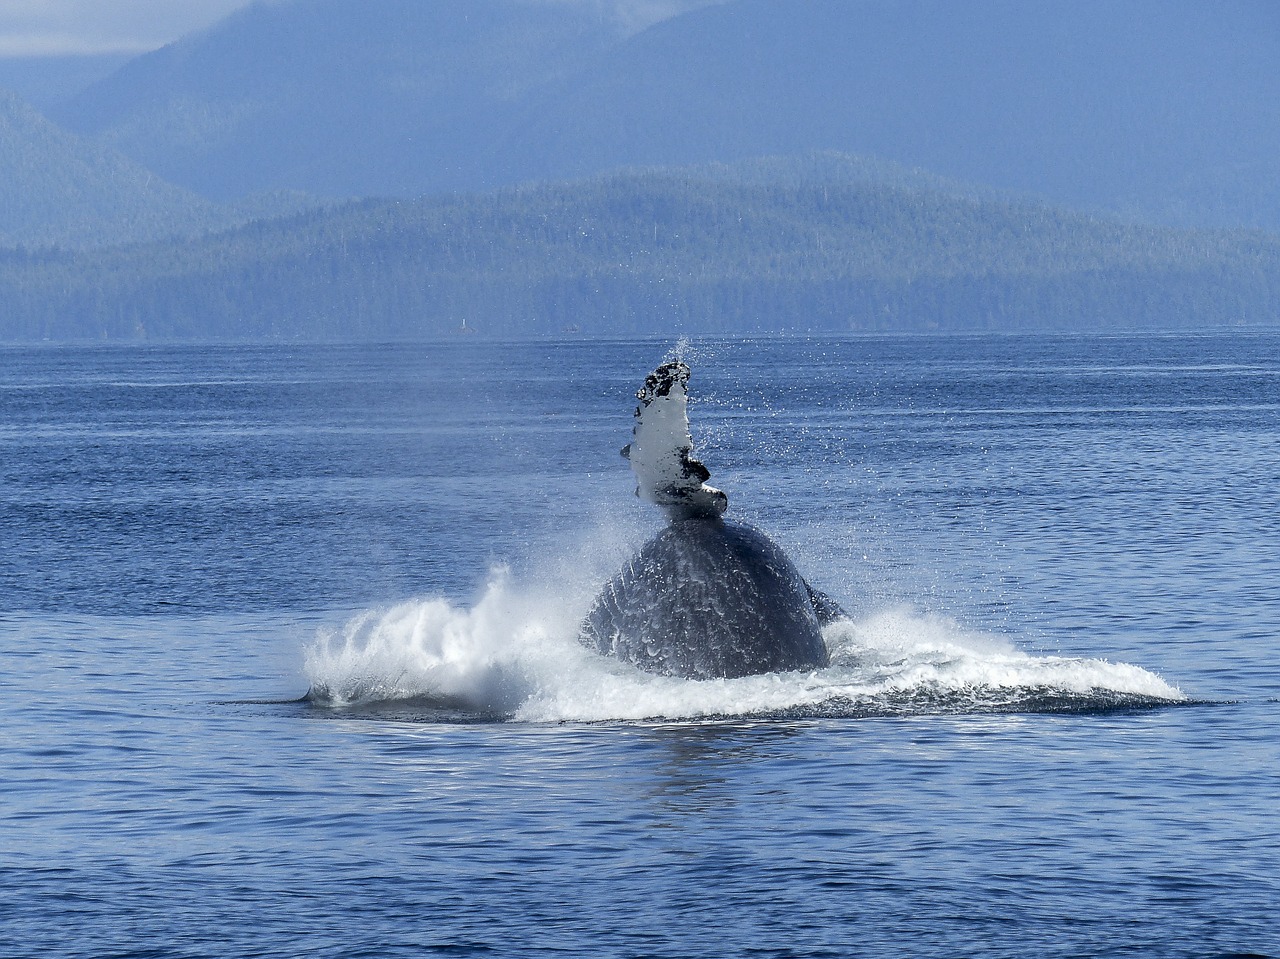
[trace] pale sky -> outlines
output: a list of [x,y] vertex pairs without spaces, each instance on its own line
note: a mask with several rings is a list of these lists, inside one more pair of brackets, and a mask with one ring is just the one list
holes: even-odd
[[186,34],[212,24],[234,10],[248,5],[252,0],[0,0],[0,57],[10,57],[117,52],[138,53],[160,47]]
[[[210,25],[235,10],[249,5],[254,0],[0,0],[0,58],[95,53],[140,53],[158,48],[187,34]],[[681,11],[725,0],[608,0],[636,30]],[[547,3],[589,3],[601,0],[528,0]]]

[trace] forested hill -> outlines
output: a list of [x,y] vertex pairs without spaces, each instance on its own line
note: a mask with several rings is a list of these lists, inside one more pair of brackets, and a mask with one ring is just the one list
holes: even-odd
[[1274,325],[1280,317],[1280,237],[1254,232],[1196,232],[1120,225],[1027,203],[951,193],[906,176],[869,176],[856,162],[828,157],[753,167],[641,172],[478,195],[411,202],[368,202],[247,227],[188,244],[157,244],[75,253],[0,253],[0,336],[6,339],[259,338],[416,338],[447,334],[463,326],[482,335],[512,336],[578,330],[585,334],[689,331],[1073,329]]

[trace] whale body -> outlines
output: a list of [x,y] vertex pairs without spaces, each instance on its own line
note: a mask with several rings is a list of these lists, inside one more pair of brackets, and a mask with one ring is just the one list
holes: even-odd
[[816,597],[783,550],[756,528],[719,519],[676,519],[649,541],[601,590],[581,629],[599,652],[619,658],[647,671],[696,679],[729,678],[768,672],[817,668],[828,665],[828,653],[819,628],[833,617],[831,601]]
[[710,471],[693,457],[687,414],[688,366],[673,360],[651,373],[640,391],[632,443],[622,450],[637,477],[637,495],[667,511],[669,522],[601,590],[581,626],[580,637],[585,644],[649,672],[695,679],[730,678],[770,672],[822,668],[830,661],[820,628],[845,614],[828,596],[810,587],[783,550],[759,529],[723,519],[728,501],[725,493],[706,484]]

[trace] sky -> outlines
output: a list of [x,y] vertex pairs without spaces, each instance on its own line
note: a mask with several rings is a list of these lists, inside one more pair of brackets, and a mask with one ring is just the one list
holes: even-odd
[[[211,24],[235,10],[249,5],[253,0],[0,0],[0,58],[108,53],[140,53],[153,50]],[[612,0],[636,29],[683,10],[723,0]],[[595,2],[599,0],[530,0],[530,2]]]
[[160,47],[186,34],[212,24],[234,10],[248,5],[252,0],[0,0],[0,57],[15,57],[103,53],[139,53]]

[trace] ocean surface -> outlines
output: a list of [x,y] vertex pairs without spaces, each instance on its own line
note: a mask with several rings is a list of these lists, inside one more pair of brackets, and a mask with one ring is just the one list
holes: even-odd
[[[716,957],[1280,957],[1280,334],[885,337],[430,343],[380,346],[0,347],[0,955],[7,957],[489,956]],[[692,366],[692,435],[735,517],[765,529],[851,616],[825,630],[833,664],[819,671],[700,683],[644,674],[579,646],[576,628],[597,589],[663,521],[637,498],[620,447],[629,440],[635,391],[655,364],[677,354]]]

